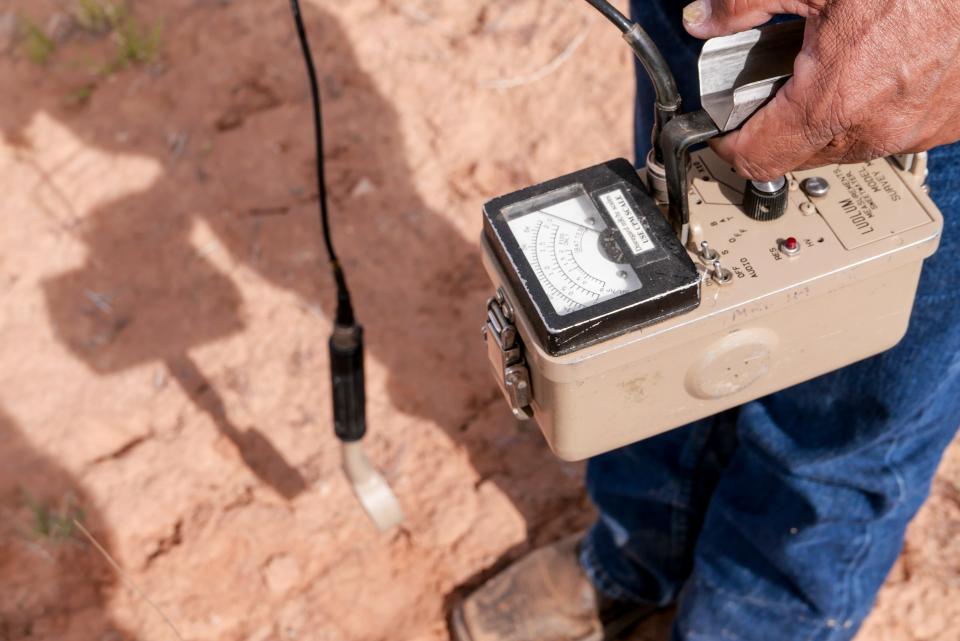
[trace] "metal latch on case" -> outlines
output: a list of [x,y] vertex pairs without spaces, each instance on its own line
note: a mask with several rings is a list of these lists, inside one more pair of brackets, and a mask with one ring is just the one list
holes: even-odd
[[496,296],[487,301],[487,320],[483,328],[483,336],[487,346],[488,356],[496,378],[516,418],[526,420],[532,418],[533,412],[531,407],[532,395],[529,370],[524,361],[522,349],[513,320],[513,311],[502,288],[498,288]]

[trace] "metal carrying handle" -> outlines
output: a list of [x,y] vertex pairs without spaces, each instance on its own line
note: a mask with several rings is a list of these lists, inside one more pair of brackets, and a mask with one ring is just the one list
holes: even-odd
[[740,126],[769,101],[792,73],[793,64],[802,47],[805,21],[797,20],[708,40],[705,44],[698,63],[701,98],[704,110],[676,116],[664,125],[660,139],[669,200],[669,217],[682,243],[687,245],[689,234],[689,185],[688,172],[690,148]]
[[722,132],[735,130],[776,94],[779,89],[793,73],[794,63],[802,48],[805,28],[805,20],[793,20],[788,22],[771,25],[709,40],[704,44],[698,63],[698,70],[701,104]]
[[689,181],[688,177],[689,151],[692,146],[704,142],[719,135],[720,130],[706,111],[702,110],[677,116],[664,126],[661,138],[661,147],[663,151],[669,201],[669,218],[683,245],[688,243],[690,210],[689,205]]

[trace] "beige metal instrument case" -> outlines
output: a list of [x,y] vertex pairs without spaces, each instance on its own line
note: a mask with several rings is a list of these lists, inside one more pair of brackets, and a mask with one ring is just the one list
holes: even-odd
[[[565,355],[552,357],[538,344],[530,323],[484,239],[484,264],[495,286],[502,289],[511,308],[530,375],[533,415],[556,454],[567,461],[586,458],[654,435],[788,387],[888,349],[899,341],[907,329],[923,260],[936,250],[942,227],[942,216],[923,189],[924,166],[903,169],[895,158],[789,174],[790,186],[788,212],[776,221],[757,222],[740,211],[745,182],[709,150],[693,154],[689,252],[702,270],[701,304],[695,310]],[[730,280],[718,285],[712,254],[705,259],[701,246],[703,240],[716,253]],[[807,194],[799,185],[809,177],[821,178],[816,196]]]

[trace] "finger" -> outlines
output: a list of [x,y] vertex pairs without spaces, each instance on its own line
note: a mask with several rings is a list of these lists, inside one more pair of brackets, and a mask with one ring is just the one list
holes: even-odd
[[704,39],[738,32],[762,25],[778,14],[791,14],[806,17],[817,11],[817,7],[823,0],[697,0],[684,8],[683,20],[686,30],[693,36]]
[[740,175],[755,180],[772,180],[800,166],[830,143],[833,137],[829,130],[819,131],[811,127],[810,123],[819,121],[808,113],[806,103],[798,98],[798,84],[795,76],[787,82],[770,103],[755,114],[741,129],[711,143],[717,154],[733,165]]
[[850,136],[845,135],[834,139],[799,165],[796,169],[813,169],[835,164],[845,164],[863,162],[890,155],[880,147],[864,141],[856,140],[855,135],[852,131]]

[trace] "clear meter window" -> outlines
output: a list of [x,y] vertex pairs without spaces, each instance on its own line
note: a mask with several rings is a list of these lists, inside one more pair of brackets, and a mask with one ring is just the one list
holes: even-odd
[[575,184],[510,206],[502,210],[509,228],[557,314],[566,315],[593,305],[640,289],[642,284],[631,265],[616,259],[623,259],[612,246],[607,226],[582,184]]

